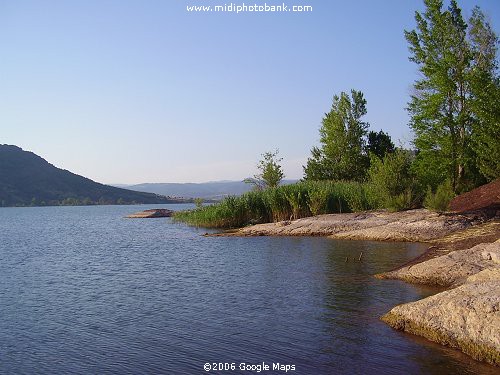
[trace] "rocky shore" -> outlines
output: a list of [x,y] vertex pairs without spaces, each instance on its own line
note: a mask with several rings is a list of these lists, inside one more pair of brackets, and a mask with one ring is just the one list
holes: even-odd
[[376,277],[386,279],[398,279],[412,283],[450,287],[463,284],[469,276],[474,275],[484,270],[500,268],[500,240],[493,243],[481,243],[468,249],[453,251],[443,255],[415,264],[408,265],[395,270],[376,275]]
[[[462,285],[418,301],[397,306],[381,318],[395,329],[422,336],[428,339],[460,350],[478,360],[484,361],[494,365],[500,365],[500,266],[497,262],[495,266],[487,268],[465,279]],[[500,242],[496,242],[494,248],[494,253],[499,254]]]
[[338,239],[393,241],[428,242],[442,238],[446,236],[492,220],[492,215],[487,212],[478,211],[466,214],[440,214],[424,209],[418,209],[400,212],[376,211],[356,213],[330,214],[304,218],[292,221],[286,221],[254,225],[234,231],[216,234],[212,236],[327,236]]
[[419,335],[436,342],[456,348],[477,359],[500,367],[500,184],[500,179],[456,197],[450,204],[450,208],[456,212],[481,211],[491,218],[489,222],[454,232],[433,241],[433,246],[421,257],[399,268],[376,276],[380,278],[398,279],[413,283],[445,286],[448,290],[422,300],[397,306],[381,318],[395,329]]
[[395,329],[422,336],[433,341],[456,348],[476,359],[500,366],[500,222],[496,206],[491,209],[484,209],[462,213],[440,214],[423,209],[394,213],[385,211],[324,215],[291,221],[256,225],[229,232],[211,235],[220,236],[326,236],[337,239],[426,242],[432,246],[418,258],[399,268],[376,276],[380,278],[398,279],[413,283],[444,286],[450,289],[419,301],[397,306],[381,318]]
[[[500,238],[500,223],[495,222],[487,225],[487,231],[498,239],[492,243],[480,243],[467,249],[451,251],[446,250],[447,241],[442,251],[448,253],[375,276],[381,278],[398,279],[413,283],[444,286],[450,289],[422,300],[397,306],[383,316],[382,320],[396,329],[419,335],[433,341],[459,349],[476,359],[500,366]],[[485,228],[482,233],[476,230],[476,233],[484,235]],[[475,237],[469,237],[470,242]]]

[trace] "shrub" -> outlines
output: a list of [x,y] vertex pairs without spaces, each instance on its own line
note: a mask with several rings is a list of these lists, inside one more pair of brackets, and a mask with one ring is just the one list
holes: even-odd
[[371,164],[368,173],[370,185],[371,183],[370,198],[372,205],[380,207],[388,208],[392,210],[400,210],[409,209],[414,206],[415,198],[415,192],[412,187],[415,181],[414,177],[410,169],[413,158],[409,151],[398,149],[393,153],[387,154],[382,160],[371,154]]
[[413,190],[409,187],[407,190],[397,195],[388,197],[386,201],[386,206],[384,207],[393,212],[406,210],[415,206],[414,201],[415,201],[414,196]]
[[446,180],[438,186],[434,193],[429,185],[424,201],[424,207],[425,207],[431,210],[438,211],[442,212],[448,210],[451,201],[455,195],[453,191],[452,185],[450,180]]

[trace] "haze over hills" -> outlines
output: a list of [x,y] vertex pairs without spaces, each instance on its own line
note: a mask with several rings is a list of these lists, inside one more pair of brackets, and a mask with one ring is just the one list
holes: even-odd
[[178,203],[179,201],[155,194],[133,191],[101,184],[84,177],[56,167],[37,155],[12,145],[0,145],[0,206],[28,206],[51,205],[79,205],[102,204],[128,204],[143,203],[147,204],[168,203]]
[[[193,198],[214,199],[212,200],[220,199],[226,196],[233,195],[240,195],[251,190],[252,189],[252,185],[239,181],[213,181],[215,182],[197,183],[147,183],[131,185],[115,185],[113,186],[125,187],[128,189],[139,191],[165,195],[172,197]],[[297,180],[285,180],[282,184],[288,184],[295,183]]]

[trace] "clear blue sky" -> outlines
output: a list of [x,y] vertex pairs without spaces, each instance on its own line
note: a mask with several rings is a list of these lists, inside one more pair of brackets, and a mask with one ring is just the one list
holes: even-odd
[[[311,147],[318,143],[318,130],[324,113],[328,111],[334,94],[354,88],[363,91],[368,102],[368,120],[374,130],[385,129],[396,142],[410,143],[411,139],[405,107],[418,68],[408,60],[408,49],[402,30],[414,28],[414,11],[423,9],[422,0],[348,1],[284,0],[287,5],[312,5],[311,13],[188,13],[185,5],[225,5],[231,1],[185,0],[144,1],[110,0],[48,1],[0,0],[0,143],[14,144],[38,154],[57,166],[105,183],[176,182],[197,182],[226,179],[238,180],[255,174],[257,161],[263,152],[279,148],[287,178],[300,178]],[[467,17],[473,5],[480,5],[498,33],[500,25],[500,0],[458,0]],[[268,0],[267,4],[281,4],[281,1]]]

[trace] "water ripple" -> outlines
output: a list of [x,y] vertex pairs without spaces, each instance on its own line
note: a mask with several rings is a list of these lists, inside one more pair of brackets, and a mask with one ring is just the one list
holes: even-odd
[[[397,282],[377,280],[371,277],[374,273],[391,268],[420,253],[423,248],[415,244],[334,241],[324,238],[208,238],[200,236],[207,230],[199,230],[172,223],[170,219],[132,220],[122,218],[129,213],[143,208],[117,206],[113,207],[61,207],[0,209],[0,374],[48,374],[61,373],[84,374],[185,374],[202,373],[205,362],[266,363],[294,364],[299,374],[356,374],[375,373],[394,374],[493,373],[495,369],[474,362],[462,354],[395,331],[380,322],[378,317],[394,305],[419,298],[433,291]],[[346,255],[353,259],[363,250],[363,262],[345,262]]]

